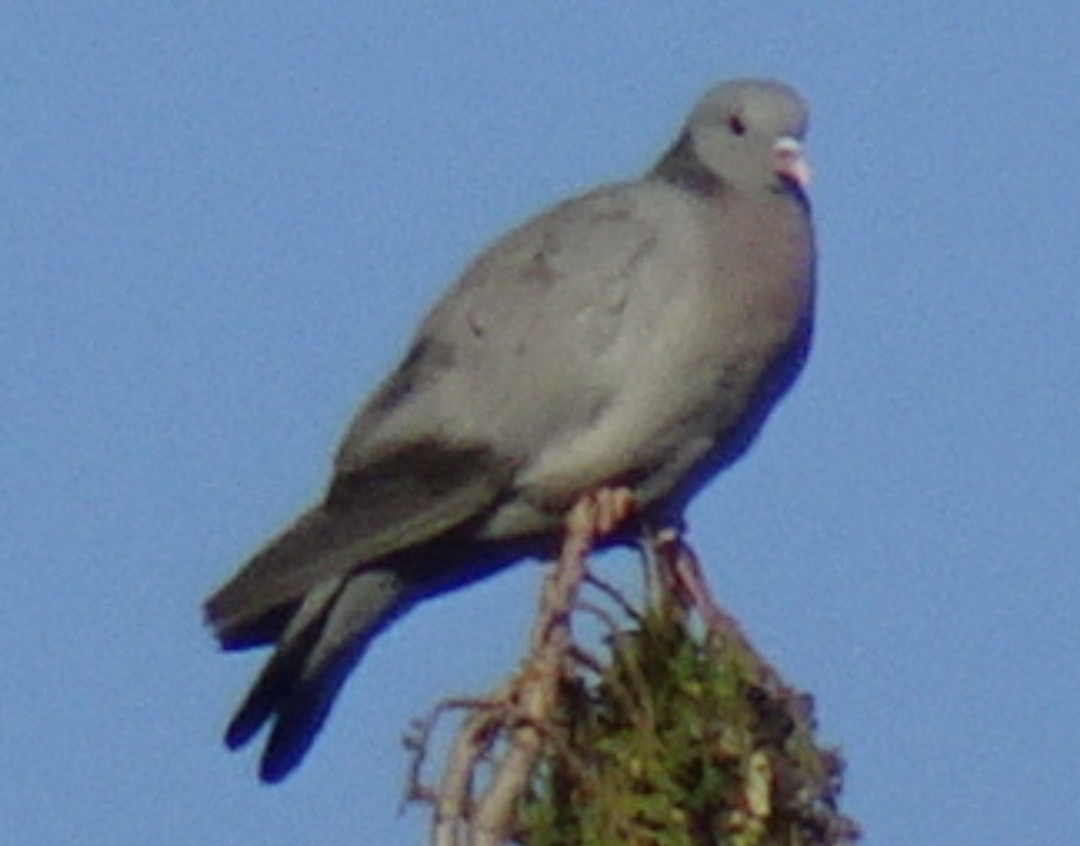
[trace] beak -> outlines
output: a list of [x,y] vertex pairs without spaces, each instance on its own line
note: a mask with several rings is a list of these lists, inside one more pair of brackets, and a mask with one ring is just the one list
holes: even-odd
[[791,137],[782,137],[774,144],[773,149],[776,173],[794,183],[804,190],[808,189],[812,176],[810,167],[803,155],[803,148],[799,141]]

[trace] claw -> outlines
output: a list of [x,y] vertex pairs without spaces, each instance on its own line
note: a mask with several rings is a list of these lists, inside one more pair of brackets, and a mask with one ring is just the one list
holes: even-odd
[[628,487],[604,487],[583,495],[571,510],[567,518],[568,531],[574,534],[587,536],[593,541],[607,538],[638,512],[638,503]]

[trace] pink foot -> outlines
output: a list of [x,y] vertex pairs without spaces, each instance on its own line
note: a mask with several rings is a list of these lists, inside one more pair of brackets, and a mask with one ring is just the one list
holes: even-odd
[[625,487],[611,488],[605,487],[582,496],[568,514],[568,527],[571,533],[587,536],[593,541],[608,537],[625,522],[637,513],[637,503],[631,491]]

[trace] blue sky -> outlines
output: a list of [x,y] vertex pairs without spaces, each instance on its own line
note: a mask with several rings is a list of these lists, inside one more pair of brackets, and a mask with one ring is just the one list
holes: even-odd
[[1066,2],[849,4],[679,2],[367,4],[262,2],[6,4],[0,40],[0,521],[0,603],[0,827],[24,846],[53,844],[418,843],[427,825],[422,811],[397,814],[406,761],[399,741],[407,722],[444,694],[483,690],[508,667],[524,640],[539,569],[529,566],[421,609],[381,639],[350,683],[313,755],[291,781],[274,789],[256,784],[253,754],[228,755],[217,741],[227,715],[261,659],[218,655],[198,616],[202,597],[322,488],[332,450],[356,404],[400,354],[418,316],[476,250],[529,213],[598,182],[633,177],[664,148],[698,94],[717,80],[754,73],[797,84],[814,109],[809,148],[821,258],[820,330],[810,367],[749,456],[694,503],[689,523],[718,593],[789,679],[816,695],[823,739],[842,745],[850,765],[845,805],[876,843],[1070,843],[1080,826],[1080,620],[1080,220],[1075,207],[1080,175],[1080,19]]

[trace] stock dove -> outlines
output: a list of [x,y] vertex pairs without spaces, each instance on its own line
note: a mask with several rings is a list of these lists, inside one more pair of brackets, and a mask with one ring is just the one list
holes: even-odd
[[[341,686],[376,634],[416,603],[483,577],[524,557],[546,557],[556,552],[566,511],[582,496],[605,488],[629,488],[643,521],[670,526],[705,482],[742,454],[804,363],[811,338],[815,258],[801,145],[808,113],[797,93],[780,82],[749,79],[719,85],[700,99],[674,144],[641,180],[602,187],[558,205],[500,238],[477,258],[423,320],[403,361],[361,409],[339,449],[326,498],[299,518],[206,601],[206,617],[225,650],[274,645],[275,650],[227,729],[226,744],[235,749],[272,724],[259,772],[264,781],[277,782],[295,767],[309,748]],[[611,542],[633,543],[626,533]]]

